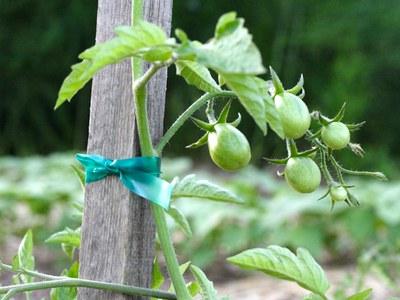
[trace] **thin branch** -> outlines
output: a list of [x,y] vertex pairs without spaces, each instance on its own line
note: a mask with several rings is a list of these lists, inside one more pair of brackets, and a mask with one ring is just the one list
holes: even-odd
[[222,91],[218,92],[209,93],[205,94],[199,98],[183,112],[165,133],[163,137],[160,140],[156,148],[157,153],[160,155],[166,145],[175,134],[188,119],[201,107],[206,104],[209,100],[214,99],[230,97],[236,97],[235,93],[230,91]]
[[163,299],[170,299],[174,300],[177,299],[175,294],[167,292],[119,284],[96,281],[82,279],[68,278],[62,278],[62,279],[39,282],[30,283],[0,287],[0,294],[6,294],[1,300],[8,300],[17,294],[32,291],[55,288],[66,287],[80,287],[100,289],[128,295],[137,296],[153,297]]

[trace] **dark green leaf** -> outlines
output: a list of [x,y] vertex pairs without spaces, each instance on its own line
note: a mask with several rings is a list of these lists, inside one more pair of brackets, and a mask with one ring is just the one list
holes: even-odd
[[228,261],[244,269],[255,270],[261,271],[269,275],[282,279],[296,282],[302,287],[323,297],[329,287],[329,284],[325,274],[321,267],[317,264],[307,250],[300,248],[297,251],[297,256],[286,248],[275,246],[270,246],[264,249],[258,248],[245,251],[235,256],[228,258]]

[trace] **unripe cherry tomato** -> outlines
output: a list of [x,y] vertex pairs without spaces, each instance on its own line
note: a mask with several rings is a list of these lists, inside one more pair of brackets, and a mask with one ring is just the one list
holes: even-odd
[[321,174],[320,170],[318,166],[311,158],[305,157],[293,157],[288,160],[285,169],[285,178],[287,182],[292,188],[301,193],[310,193],[316,190],[320,184],[321,180]]
[[311,119],[309,111],[307,106],[302,100],[302,99],[295,95],[287,92],[282,92],[284,93],[276,95],[274,99],[276,108],[278,112],[285,136],[288,138],[296,139],[302,137],[310,127]]
[[331,187],[329,192],[331,197],[332,201],[337,202],[343,201],[346,200],[347,196],[347,192],[345,188],[341,186],[333,186],[335,187]]
[[214,163],[223,170],[232,171],[242,168],[248,164],[251,158],[251,152],[249,144],[244,134],[230,124],[224,123],[215,125],[214,132],[210,132],[208,136],[208,146],[210,155]]
[[341,122],[333,122],[322,128],[321,136],[324,143],[330,148],[334,150],[338,150],[342,149],[346,147],[350,141],[350,132],[346,125]]

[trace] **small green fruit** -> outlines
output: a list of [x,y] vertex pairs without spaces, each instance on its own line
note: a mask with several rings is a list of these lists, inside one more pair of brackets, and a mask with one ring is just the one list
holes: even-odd
[[346,125],[344,123],[338,122],[333,122],[323,127],[322,130],[321,134],[323,142],[330,148],[334,150],[338,150],[342,149],[346,147],[350,141],[350,132]]
[[248,164],[251,158],[251,153],[250,146],[245,136],[237,129],[231,125],[226,123],[215,125],[214,130],[216,131],[208,133],[208,146],[210,155],[214,163],[223,170],[230,171],[234,171],[244,167]]
[[346,200],[347,198],[347,192],[345,188],[341,186],[333,186],[335,187],[331,187],[329,192],[331,197],[332,201],[336,202],[340,202]]
[[276,108],[278,112],[285,136],[288,138],[296,139],[302,137],[310,127],[311,119],[309,111],[307,106],[302,100],[302,99],[295,95],[287,92],[282,92],[284,93],[276,95],[274,99]]
[[321,180],[321,175],[320,170],[318,166],[311,158],[305,157],[294,157],[289,159],[286,165],[285,172],[285,178],[287,182],[292,188],[301,193],[310,193],[314,191],[319,187]]

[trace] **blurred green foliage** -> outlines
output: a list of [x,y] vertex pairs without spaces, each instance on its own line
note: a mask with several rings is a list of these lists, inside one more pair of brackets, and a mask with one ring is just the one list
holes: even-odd
[[[265,64],[272,64],[288,86],[295,83],[300,73],[304,73],[306,81],[306,100],[312,109],[320,109],[329,114],[334,114],[344,100],[348,103],[347,122],[367,120],[367,125],[354,136],[354,141],[361,142],[368,149],[366,158],[357,163],[359,168],[378,168],[390,174],[396,173],[399,157],[397,150],[400,145],[400,124],[396,114],[400,109],[397,92],[400,67],[400,2],[396,0],[371,1],[295,0],[242,1],[174,0],[173,28],[181,27],[192,37],[202,41],[212,33],[212,25],[222,13],[233,9],[246,19],[247,26],[253,34],[256,43],[262,51]],[[96,11],[97,1],[65,1],[15,0],[11,1],[0,1],[0,67],[2,78],[0,82],[0,118],[1,154],[29,154],[35,152],[45,153],[74,148],[84,149],[86,142],[90,88],[78,94],[75,101],[56,112],[52,110],[58,89],[70,66],[77,61],[77,55],[94,41]],[[198,95],[197,91],[185,85],[181,79],[170,76],[166,118],[166,124],[170,124]],[[265,138],[246,115],[241,126],[253,144],[253,158],[282,154],[283,146],[272,134]],[[178,143],[172,143],[167,149],[170,155],[179,155],[184,151],[182,144],[189,144],[198,133],[194,126],[186,124]],[[203,149],[189,152],[193,155],[206,155]],[[351,156],[344,154],[343,159],[347,161],[353,160]]]
[[[240,205],[193,199],[181,199],[175,203],[188,219],[194,234],[190,239],[184,236],[180,228],[169,218],[169,224],[174,230],[174,238],[178,253],[195,264],[205,267],[211,267],[224,258],[248,248],[277,244],[293,248],[306,247],[320,262],[345,263],[359,261],[360,271],[359,275],[362,276],[374,269],[391,281],[399,277],[400,263],[399,251],[400,247],[400,203],[397,198],[400,193],[400,182],[385,183],[363,180],[354,182],[357,187],[354,192],[360,200],[362,206],[349,208],[343,203],[339,203],[331,212],[329,199],[316,201],[324,192],[323,188],[310,195],[299,194],[291,190],[283,180],[274,176],[274,170],[249,167],[236,174],[228,176],[213,169],[195,169],[198,178],[210,180],[233,191],[245,202]],[[83,198],[81,186],[71,167],[74,163],[72,154],[54,154],[48,157],[14,158],[0,158],[0,249],[13,236],[22,236],[28,228],[33,228],[37,245],[41,245],[53,233],[66,227],[75,228],[80,225],[81,217],[73,207],[81,207]],[[185,158],[178,159],[164,159],[163,164],[163,176],[169,180],[176,176],[182,177],[194,172],[192,160]],[[58,258],[62,261],[66,258],[62,255]]]

